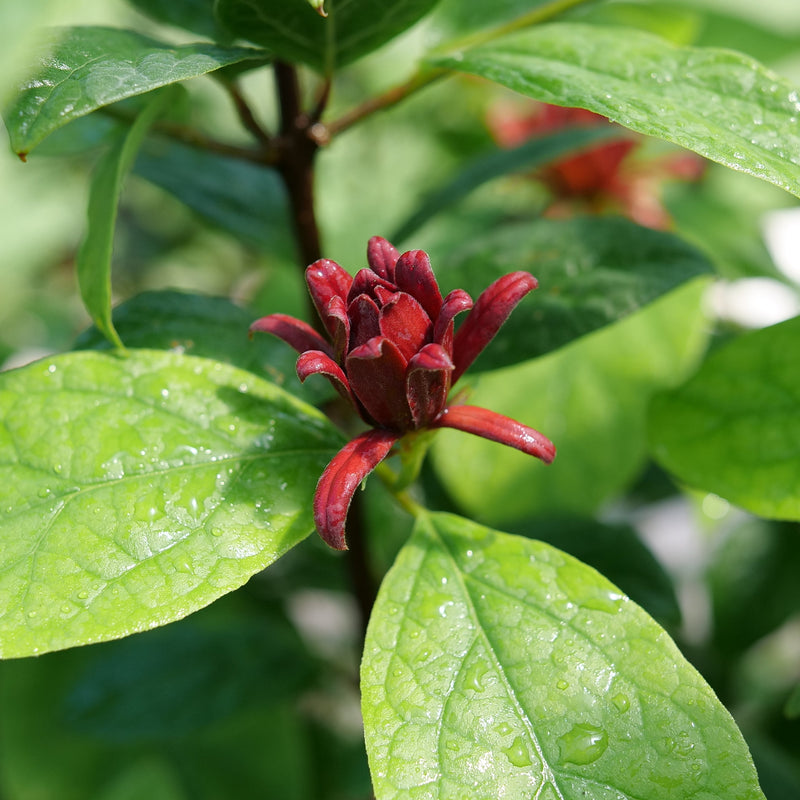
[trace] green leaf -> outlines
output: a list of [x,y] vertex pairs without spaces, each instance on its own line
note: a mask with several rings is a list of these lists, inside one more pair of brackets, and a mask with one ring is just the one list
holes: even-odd
[[761,638],[770,634],[800,610],[800,582],[796,579],[800,571],[800,533],[794,523],[779,523],[758,519],[749,519],[729,532],[714,549],[713,560],[708,569],[707,580],[711,594],[713,613],[713,639],[716,648],[731,660]]
[[124,180],[132,166],[138,150],[151,125],[167,108],[174,96],[169,90],[156,93],[144,107],[128,130],[122,132],[97,165],[91,183],[88,207],[88,230],[76,257],[76,270],[81,296],[88,312],[97,327],[113,346],[120,348],[124,347],[113,325],[111,303],[111,263],[118,206]]
[[651,409],[649,429],[654,457],[681,482],[715,493],[735,504],[767,518],[800,520],[800,372],[797,355],[800,350],[800,316],[780,324],[743,335],[709,356],[696,375],[679,388],[656,398]]
[[618,217],[585,217],[559,221],[544,219],[495,227],[441,253],[434,261],[437,277],[446,291],[460,286],[476,297],[495,279],[513,270],[527,270],[537,277],[540,287],[518,306],[470,371],[494,369],[544,355],[598,329],[618,321],[693,278],[714,271],[704,254],[671,234],[645,228]]
[[[86,648],[77,648],[36,658],[0,662],[0,735],[5,745],[0,751],[0,791],[4,800],[31,800],[34,797],[60,800],[218,800],[226,797],[304,800],[315,795],[309,790],[313,771],[302,719],[291,702],[264,702],[272,674],[262,671],[255,684],[253,668],[259,660],[265,668],[275,659],[267,652],[270,645],[268,625],[263,628],[262,643],[247,653],[235,650],[243,626],[240,613],[227,614],[234,652],[224,653],[224,640],[218,639],[215,652],[213,636],[204,641],[195,618],[129,639]],[[130,737],[127,740],[102,734],[101,729],[88,730],[74,715],[76,700],[91,690],[89,676],[96,675],[101,681],[108,681],[103,671],[112,662],[138,649],[138,659],[122,667],[116,679],[119,695],[112,698],[112,709],[97,709],[107,716],[127,703],[131,711],[138,701],[142,711],[153,711],[165,728],[152,738]],[[193,711],[184,708],[181,715],[194,714],[198,718],[217,709],[220,693],[248,691],[243,707],[231,707],[224,719],[209,715],[209,724],[181,732],[169,733],[169,721],[156,707],[159,696],[170,705],[165,689],[170,686],[186,699],[192,689],[202,689],[203,678],[216,669],[219,689],[208,696],[193,690],[189,700]],[[166,665],[165,683],[160,685],[141,656],[162,643],[179,661],[171,668]],[[183,658],[176,651],[185,626],[193,628],[196,646],[190,650],[205,659],[190,664],[183,662],[186,687],[178,687],[177,669]],[[247,673],[220,671],[249,662]],[[146,667],[141,681],[135,673],[137,663]],[[47,769],[41,769],[42,752],[47,753]],[[97,694],[110,687],[107,682],[98,688]],[[269,746],[264,746],[264,736],[269,735]]]
[[257,167],[239,160],[210,153],[180,144],[159,139],[145,144],[136,162],[135,172],[175,196],[190,208],[216,225],[275,257],[293,258],[294,246],[287,207],[286,191],[276,170]]
[[589,148],[608,139],[619,137],[619,132],[609,126],[599,126],[592,128],[567,129],[554,134],[535,138],[518,147],[506,150],[493,151],[465,166],[454,179],[426,197],[418,209],[401,224],[390,240],[398,244],[408,238],[435,215],[457,203],[478,187],[500,176],[523,169],[532,170],[580,150]]
[[507,797],[576,800],[673,800],[677,797],[763,799],[749,752],[731,716],[662,628],[597,572],[549,545],[498,532],[449,514],[421,515],[414,534],[383,583],[369,625],[362,668],[362,704],[366,741],[377,800],[425,797],[434,800]]
[[698,306],[706,282],[701,279],[688,284],[634,315],[540,359],[467,379],[469,403],[505,414],[541,431],[555,443],[558,452],[554,463],[548,466],[515,450],[456,431],[439,431],[432,447],[433,462],[440,479],[462,510],[494,525],[531,515],[550,513],[593,514],[601,504],[626,489],[642,467],[646,457],[646,409],[654,392],[679,382],[697,362],[707,337],[706,324]]
[[336,0],[325,0],[326,17],[321,17],[307,0],[217,0],[216,11],[223,24],[238,36],[265,47],[284,60],[302,62],[321,72],[329,73],[376,49],[411,26],[435,6],[438,0]]
[[631,29],[563,23],[545,25],[467,51],[432,59],[431,64],[482,76],[535,99],[559,105],[585,107],[637,132],[673,142],[729,167],[752,174],[800,196],[800,97],[795,87],[747,56],[726,50],[677,47],[657,37]]
[[24,157],[51,133],[71,121],[117,101],[202,75],[229,65],[264,56],[263,52],[241,48],[225,48],[209,44],[168,45],[131,31],[99,27],[75,27],[56,31],[47,53],[43,58],[39,69],[23,85],[4,115],[13,151]]
[[161,22],[188,30],[215,41],[223,41],[230,37],[216,18],[214,11],[215,0],[157,0],[128,0],[129,3],[152,18]]
[[[235,304],[226,298],[194,294],[172,290],[141,293],[119,305],[113,310],[113,324],[128,347],[167,350],[212,359],[247,370],[271,381],[298,398],[316,405],[332,397],[332,389],[326,381],[308,381],[302,384],[297,377],[295,367],[297,353],[275,337],[264,335],[248,338],[248,328],[259,315]],[[76,341],[73,349],[109,349],[109,341],[93,326],[83,332]]]
[[572,517],[561,517],[530,520],[510,528],[509,532],[519,534],[548,543],[588,564],[621,588],[629,597],[663,625],[676,626],[680,624],[681,614],[672,580],[633,528],[627,525],[608,525],[588,518]]
[[214,361],[155,351],[132,351],[126,358],[87,350],[50,359],[0,375],[0,477],[5,488],[0,513],[0,657],[14,657],[118,637],[180,619],[237,587],[285,553],[312,531],[311,500],[318,476],[342,440],[321,415],[255,375]]

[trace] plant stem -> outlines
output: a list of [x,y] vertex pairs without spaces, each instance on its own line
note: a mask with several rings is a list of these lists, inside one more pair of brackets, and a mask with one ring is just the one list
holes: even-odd
[[302,110],[299,83],[296,68],[287,62],[277,61],[274,66],[275,77],[281,113],[280,134],[275,143],[278,149],[278,157],[275,165],[282,177],[287,190],[293,223],[301,262],[303,267],[321,258],[322,251],[319,231],[315,214],[313,161],[320,142],[313,132],[317,124]]
[[387,109],[399,103],[410,95],[448,74],[446,70],[424,68],[403,84],[393,87],[381,94],[368,100],[361,105],[347,112],[337,119],[327,123],[326,127],[330,138],[342,132],[361,120],[375,112]]

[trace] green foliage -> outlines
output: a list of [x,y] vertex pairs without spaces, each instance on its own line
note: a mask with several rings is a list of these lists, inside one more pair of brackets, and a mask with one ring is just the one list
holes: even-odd
[[654,404],[650,421],[653,450],[659,461],[685,483],[717,494],[763,517],[800,520],[800,486],[798,482],[798,438],[800,434],[800,408],[797,402],[800,380],[797,359],[797,341],[800,334],[800,318],[794,318],[778,325],[742,336],[709,357],[695,376],[673,392],[658,398]]
[[[769,277],[798,296],[762,215],[796,207],[800,188],[800,103],[792,59],[800,55],[800,17],[785,4],[545,0],[130,0],[127,4],[46,2],[0,6],[0,95],[11,148],[0,164],[1,307],[0,434],[0,796],[5,800],[365,799],[650,800],[787,800],[800,794],[800,697],[797,668],[800,316],[748,333],[702,302],[714,278]],[[319,375],[302,384],[296,372],[336,372],[317,350],[324,345],[296,319],[266,322],[292,343],[247,328],[266,313],[313,320],[302,269],[319,258],[334,258],[352,275],[365,266],[365,244],[383,234],[402,249],[426,248],[442,292],[497,293],[471,320],[458,348],[469,348],[519,299],[512,314],[450,394],[449,402],[489,409],[447,413],[470,430],[413,431],[362,481],[396,432],[361,437],[366,421]],[[450,334],[438,329],[436,345],[420,351],[411,397],[441,410]],[[423,313],[394,308],[393,341],[433,336]],[[312,530],[346,514],[349,553],[333,553]],[[558,455],[550,466],[497,441],[534,452],[535,435],[505,414],[553,439]],[[366,301],[347,299],[351,329],[360,337],[371,320]],[[636,137],[594,116],[542,107],[542,102],[595,112],[636,132]],[[393,404],[381,371],[361,388]],[[435,306],[426,277],[410,293]],[[397,480],[404,463],[421,467],[408,485]],[[468,303],[456,293],[447,312]]]
[[795,155],[800,149],[800,95],[790,83],[740,53],[706,48],[676,47],[657,37],[633,30],[574,24],[554,24],[533,29],[471,50],[432,60],[432,64],[477,74],[541,101],[589,109],[638,132],[673,142],[729,167],[753,174],[800,196],[800,166]]
[[160,87],[206,74],[225,66],[261,56],[260,52],[238,48],[224,48],[208,44],[171,46],[130,31],[99,28],[71,28],[56,33],[39,70],[28,79],[4,115],[14,151],[25,156],[51,133],[70,122],[97,109]]
[[421,515],[414,533],[384,581],[369,626],[362,669],[363,709],[367,747],[378,798],[411,798],[421,785],[435,798],[494,798],[500,785],[513,797],[580,798],[584,797],[665,798],[699,796],[753,799],[762,797],[747,749],[728,712],[659,626],[598,573],[548,545],[492,531],[456,516]]
[[571,220],[559,221],[540,219],[532,223],[516,223],[499,226],[444,253],[437,270],[444,289],[463,287],[477,297],[482,288],[506,272],[510,263],[537,276],[540,286],[531,298],[517,309],[472,371],[495,369],[544,355],[587,334],[611,324],[647,305],[686,281],[713,270],[702,254],[674,236],[638,226],[620,218],[577,217]]
[[338,440],[321,417],[255,375],[212,361],[154,351],[132,351],[126,358],[89,351],[61,356],[0,375],[2,406],[2,473],[12,492],[3,499],[0,648],[3,657],[14,657],[122,636],[182,617],[242,584],[310,533],[310,499],[316,478]]
[[372,51],[412,25],[435,6],[438,0],[325,0],[325,17],[319,14],[308,0],[216,0],[216,13],[224,25],[235,34],[264,47],[283,59],[301,62],[327,74]]
[[649,399],[662,387],[677,383],[695,365],[705,341],[704,319],[697,306],[704,283],[693,283],[640,312],[545,357],[470,379],[469,402],[476,405],[491,405],[492,409],[548,432],[558,446],[556,462],[547,466],[483,439],[441,431],[431,451],[438,474],[460,508],[491,524],[504,524],[530,514],[555,513],[591,513],[629,487],[643,465],[647,453],[646,416]]

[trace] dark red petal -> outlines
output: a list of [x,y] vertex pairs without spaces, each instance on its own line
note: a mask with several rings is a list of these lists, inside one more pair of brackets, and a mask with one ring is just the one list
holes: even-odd
[[451,354],[453,345],[453,321],[455,316],[463,311],[471,309],[473,305],[472,299],[466,291],[457,289],[450,292],[445,298],[440,312],[435,322],[433,337],[434,342],[440,344]]
[[453,380],[454,384],[496,334],[520,300],[539,285],[535,277],[526,272],[518,271],[504,276],[492,283],[479,297],[473,308],[456,333],[453,346],[455,369]]
[[391,292],[397,291],[394,283],[384,279],[370,269],[362,269],[356,274],[347,297],[348,306],[357,297],[363,294],[373,298],[376,296],[375,291],[376,287],[380,286]]
[[338,364],[326,354],[320,351],[310,350],[301,354],[297,361],[296,368],[299,379],[303,382],[312,374],[320,374],[326,377],[343,398],[349,402],[358,410],[358,405],[350,390],[349,383],[344,372]]
[[381,277],[389,281],[394,282],[395,267],[399,254],[395,247],[384,238],[378,236],[374,236],[369,239],[367,250],[367,258],[370,268]]
[[250,333],[257,332],[266,332],[276,336],[281,339],[301,353],[307,350],[318,350],[333,357],[333,351],[329,343],[309,325],[303,321],[284,314],[272,314],[256,320],[250,327]]
[[344,356],[347,348],[350,336],[350,323],[345,302],[340,296],[334,296],[327,305],[326,310],[327,325],[333,344],[333,349],[337,360],[343,363]]
[[546,463],[551,463],[556,455],[555,446],[541,433],[510,418],[483,408],[471,406],[448,406],[431,427],[446,427],[453,428],[485,438],[515,448],[540,459]]
[[413,422],[406,398],[405,374],[407,363],[396,345],[383,337],[376,337],[351,351],[346,360],[345,369],[352,391],[378,426],[398,431],[413,430]]
[[332,324],[326,312],[332,297],[340,297],[345,301],[353,281],[353,277],[335,262],[328,259],[320,259],[308,266],[305,272],[306,280],[312,300],[327,330],[333,335]]
[[334,549],[347,550],[345,539],[345,525],[348,509],[355,491],[363,480],[389,453],[393,445],[399,438],[398,434],[382,430],[370,430],[360,435],[347,444],[328,464],[317,484],[313,504],[314,519],[318,531],[325,542]]
[[373,299],[363,293],[356,298],[348,305],[347,314],[350,321],[350,335],[347,349],[350,351],[364,344],[371,339],[380,335],[380,310]]
[[417,429],[427,426],[437,418],[444,408],[451,382],[450,378],[454,366],[447,352],[441,345],[432,343],[425,346],[410,360],[407,371],[406,388],[408,402],[415,425]]
[[432,322],[420,304],[410,295],[403,292],[396,292],[388,303],[384,305],[380,312],[380,333],[397,345],[406,361],[412,358],[426,343],[430,342],[433,328]]
[[418,300],[429,316],[433,321],[439,315],[443,301],[439,288],[432,270],[428,254],[421,250],[413,250],[400,255],[395,267],[395,282],[400,290],[408,293]]

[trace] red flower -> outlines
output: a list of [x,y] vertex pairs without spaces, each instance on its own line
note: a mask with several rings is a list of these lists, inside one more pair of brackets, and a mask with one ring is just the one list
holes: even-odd
[[[314,499],[314,519],[320,535],[332,548],[345,549],[344,527],[348,508],[356,488],[405,434],[425,429],[457,428],[516,448],[550,463],[556,449],[542,434],[509,418],[478,407],[446,404],[450,387],[462,375],[500,328],[518,302],[538,284],[535,278],[526,272],[513,272],[492,283],[475,302],[460,288],[442,298],[427,254],[419,249],[401,254],[386,240],[375,236],[368,243],[367,258],[370,267],[359,271],[354,278],[332,260],[320,259],[305,270],[310,294],[331,341],[326,340],[305,322],[279,313],[258,319],[249,330],[273,333],[298,350],[297,373],[302,381],[315,372],[324,375],[372,428],[356,437],[332,459],[319,480]],[[453,332],[455,315],[470,310],[457,332]]]
[[[660,200],[661,184],[668,179],[695,181],[702,176],[705,163],[701,157],[688,153],[671,154],[659,159],[637,160],[630,158],[642,140],[621,129],[619,137],[558,161],[538,171],[538,176],[552,193],[553,201],[549,211],[553,215],[563,215],[578,203],[592,211],[617,210],[643,226],[662,229],[670,227],[670,219]],[[535,136],[575,128],[587,128],[608,125],[608,119],[584,109],[540,104],[534,113],[521,115],[516,109],[498,106],[490,112],[488,123],[495,140],[504,147],[514,147]]]

